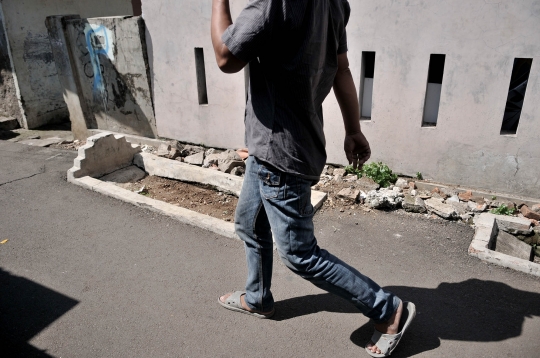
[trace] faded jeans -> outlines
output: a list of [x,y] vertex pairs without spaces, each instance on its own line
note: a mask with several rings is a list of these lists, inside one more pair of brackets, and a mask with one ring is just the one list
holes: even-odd
[[317,245],[313,222],[314,209],[311,203],[311,181],[285,173],[251,156],[246,160],[246,172],[242,190],[236,211],[235,224],[236,232],[245,243],[248,272],[245,301],[250,308],[262,312],[270,312],[274,304],[271,288],[273,257],[273,233],[280,258],[289,269],[320,288],[346,299],[356,306],[364,315],[378,323],[387,322],[402,301],[393,294],[385,291],[373,281]]

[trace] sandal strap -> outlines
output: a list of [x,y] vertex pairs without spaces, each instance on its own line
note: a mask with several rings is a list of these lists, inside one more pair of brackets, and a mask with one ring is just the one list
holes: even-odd
[[377,347],[381,352],[382,354],[386,355],[399,343],[402,333],[394,334],[384,334],[376,330],[375,331],[371,339],[371,340]]
[[245,294],[245,292],[241,291],[236,291],[228,297],[225,301],[225,303],[231,306],[238,308],[242,308],[241,301],[241,296]]

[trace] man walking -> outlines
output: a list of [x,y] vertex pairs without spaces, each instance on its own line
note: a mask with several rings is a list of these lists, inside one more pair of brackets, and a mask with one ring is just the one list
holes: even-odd
[[249,154],[246,164],[246,174],[235,217],[236,232],[245,243],[248,272],[246,289],[219,297],[219,303],[229,309],[262,318],[270,318],[274,313],[274,302],[271,289],[273,247],[272,232],[281,258],[288,268],[320,288],[349,300],[365,315],[375,321],[375,333],[365,350],[373,356],[382,357],[390,355],[415,315],[415,306],[411,303],[402,301],[392,293],[385,291],[373,281],[317,245],[313,224],[314,209],[310,202],[311,186],[318,181],[326,161],[325,140],[323,129],[322,103],[332,88],[340,105],[346,133],[344,148],[348,162],[358,169],[370,158],[370,146],[360,128],[358,98],[348,62],[346,27],[350,13],[348,0],[250,0],[233,25],[228,0],[213,0],[211,36],[218,65],[224,73],[237,73],[249,63],[250,80],[245,121],[245,136]]

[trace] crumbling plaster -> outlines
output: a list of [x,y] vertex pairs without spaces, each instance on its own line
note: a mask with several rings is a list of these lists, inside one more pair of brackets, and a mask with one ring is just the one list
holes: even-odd
[[45,18],[52,15],[73,14],[78,14],[82,17],[94,17],[133,14],[131,0],[98,0],[94,1],[52,0],[47,1],[33,0],[2,0],[7,32],[13,56],[13,65],[18,77],[22,104],[26,115],[26,121],[22,124],[26,128],[35,128],[51,122],[62,120],[68,118],[68,111],[62,95],[62,90],[58,79],[47,32],[45,25]]
[[0,100],[0,117],[8,117],[16,118],[19,124],[23,123],[24,117],[19,98],[18,85],[17,87],[16,75],[13,70],[12,59],[5,28],[5,23],[2,6],[0,1]]

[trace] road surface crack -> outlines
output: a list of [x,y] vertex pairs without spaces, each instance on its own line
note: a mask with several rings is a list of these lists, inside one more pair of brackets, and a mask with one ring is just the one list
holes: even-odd
[[31,178],[38,175],[46,173],[45,172],[45,167],[44,164],[41,168],[40,166],[40,171],[31,175],[24,177],[12,180],[7,182],[1,183],[0,182],[0,187],[5,185],[8,184],[23,180]]

